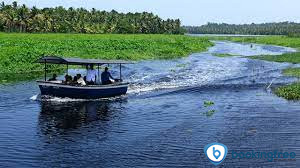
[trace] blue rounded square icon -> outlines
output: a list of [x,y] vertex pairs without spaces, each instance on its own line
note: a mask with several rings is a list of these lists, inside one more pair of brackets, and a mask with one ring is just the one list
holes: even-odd
[[223,162],[224,159],[226,158],[228,150],[226,145],[219,143],[212,143],[207,145],[206,145],[204,149],[204,152],[206,156],[209,160],[209,161],[215,165],[218,165]]

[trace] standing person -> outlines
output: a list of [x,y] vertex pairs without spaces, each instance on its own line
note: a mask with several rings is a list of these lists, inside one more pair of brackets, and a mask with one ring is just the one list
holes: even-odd
[[103,85],[111,84],[114,82],[109,79],[115,80],[114,79],[108,71],[108,67],[105,67],[105,71],[103,73],[102,71],[101,77],[101,81]]
[[87,71],[87,75],[86,80],[87,84],[92,85],[96,84],[97,75],[97,71],[95,70],[94,69],[93,64],[90,64],[90,67]]

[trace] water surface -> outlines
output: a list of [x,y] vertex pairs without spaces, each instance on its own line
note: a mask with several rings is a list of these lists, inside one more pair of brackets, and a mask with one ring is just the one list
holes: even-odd
[[[243,56],[266,54],[275,54],[294,51],[289,48],[261,45],[252,46],[228,42],[217,42],[208,52],[193,54],[187,58],[162,61],[142,61],[137,64],[124,67],[124,76],[128,82],[132,83],[126,96],[115,98],[98,100],[94,101],[53,98],[41,101],[36,100],[39,92],[38,88],[34,81],[23,82],[0,86],[0,165],[7,167],[184,167],[213,167],[203,153],[204,146],[209,143],[218,142],[225,144],[230,150],[243,151],[255,150],[262,151],[270,151],[274,150],[296,152],[298,161],[269,162],[263,159],[232,159],[229,152],[221,167],[295,167],[299,165],[300,115],[300,103],[287,101],[272,94],[270,88],[291,82],[296,79],[280,75],[282,69],[293,66],[286,63],[276,63],[249,59]],[[212,53],[231,53],[239,56],[228,58],[215,57]],[[214,101],[214,106],[204,107],[204,101]],[[119,73],[113,72],[114,76]]]

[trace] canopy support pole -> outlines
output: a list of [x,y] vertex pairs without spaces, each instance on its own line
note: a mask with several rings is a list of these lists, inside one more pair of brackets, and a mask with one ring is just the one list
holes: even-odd
[[98,78],[100,84],[100,68],[98,63]]
[[122,68],[121,64],[119,65],[120,71],[120,80],[122,80]]
[[68,62],[67,64],[67,68],[66,73],[68,76],[68,68],[69,70],[68,66]]
[[44,72],[45,70],[44,79],[46,82],[47,78],[47,73],[46,60],[44,62]]

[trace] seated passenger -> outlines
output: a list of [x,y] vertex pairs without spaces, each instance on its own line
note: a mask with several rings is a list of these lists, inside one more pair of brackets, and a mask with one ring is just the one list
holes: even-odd
[[72,76],[68,75],[65,75],[64,85],[65,84],[71,84],[72,82]]
[[68,82],[71,83],[72,83],[73,78],[72,77],[71,75],[68,75]]
[[114,80],[114,79],[108,71],[108,67],[105,67],[105,71],[103,73],[102,71],[101,77],[101,81],[103,85],[111,84],[115,81],[111,81]]
[[72,80],[71,84],[75,85],[78,84],[77,80],[78,80],[77,76],[74,76],[73,80]]
[[57,78],[56,80],[57,76],[56,74],[53,74],[52,78],[51,78],[47,81],[57,81]]
[[77,74],[76,76],[77,80],[77,83],[84,86],[86,85],[86,83],[82,77],[81,74]]

